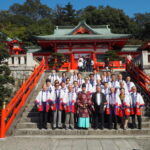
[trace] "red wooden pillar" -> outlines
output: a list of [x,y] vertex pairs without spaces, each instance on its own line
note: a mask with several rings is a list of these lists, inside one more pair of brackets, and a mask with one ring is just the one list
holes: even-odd
[[108,44],[108,49],[111,50],[112,50],[112,46],[110,41]]
[[74,64],[75,63],[74,60],[74,54],[72,52],[72,43],[70,41],[69,46],[69,50],[71,54],[70,55],[70,64],[71,68],[69,69],[75,69]]
[[92,58],[94,62],[94,68],[96,68],[97,61],[96,58],[96,47],[97,43],[95,41],[94,43],[94,52],[92,54]]
[[94,62],[94,69],[96,66],[96,56],[95,52],[92,52],[92,58]]
[[0,138],[5,138],[6,136],[6,122],[5,124],[6,118],[6,102],[3,102],[3,106],[1,114],[0,125],[1,123],[0,132]]
[[48,56],[46,56],[44,57],[45,61],[45,66],[46,70],[47,70],[51,69],[49,67],[48,60]]
[[74,60],[74,55],[75,54],[71,53],[71,69],[75,69],[74,64],[75,63]]

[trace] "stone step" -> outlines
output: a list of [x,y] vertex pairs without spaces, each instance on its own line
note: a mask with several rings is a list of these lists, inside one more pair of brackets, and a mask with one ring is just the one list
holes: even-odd
[[[27,117],[23,116],[20,121],[21,122],[37,122],[39,118],[40,117]],[[143,116],[142,119],[143,123],[144,122],[150,121],[150,118],[148,117]]]
[[150,128],[145,128],[147,129],[143,128],[142,130],[136,129],[135,129],[121,130],[123,129],[115,130],[114,129],[110,130],[106,129],[102,130],[96,130],[92,129],[86,130],[76,130],[78,129],[72,130],[67,130],[67,131],[64,129],[58,129],[54,130],[50,129],[45,130],[45,129],[40,130],[38,129],[29,129],[23,128],[25,129],[18,129],[15,131],[15,135],[149,135],[150,133]]
[[[36,123],[29,122],[25,122],[23,123],[18,123],[17,128],[18,129],[29,128],[27,129],[33,128],[31,129],[38,128],[38,124]],[[143,122],[142,124],[142,128],[150,128],[150,122]],[[47,127],[50,128],[52,127],[52,124],[51,123],[47,123]],[[130,125],[129,124],[129,126],[130,126]]]
[[[34,109],[30,112],[27,112],[27,111],[23,113],[22,117],[38,117],[39,115],[39,111],[38,113],[36,109]],[[146,117],[149,118],[150,118],[150,117],[146,116],[148,115],[143,115],[145,116],[142,116],[142,118]]]

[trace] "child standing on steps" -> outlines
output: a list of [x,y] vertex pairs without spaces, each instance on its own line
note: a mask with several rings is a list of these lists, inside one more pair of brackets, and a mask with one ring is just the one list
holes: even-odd
[[43,84],[42,89],[37,96],[35,101],[37,108],[39,112],[39,129],[43,129],[41,128],[47,129],[47,120],[49,108],[50,94],[48,90],[47,89],[47,85],[45,84]]

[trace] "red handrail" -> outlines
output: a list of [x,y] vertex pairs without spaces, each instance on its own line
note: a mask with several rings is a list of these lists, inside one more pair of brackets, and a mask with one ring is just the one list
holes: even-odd
[[35,68],[33,73],[31,75],[21,87],[14,97],[11,100],[5,108],[5,105],[2,109],[1,120],[0,125],[0,138],[2,138],[6,137],[6,134],[9,128],[16,116],[19,111],[25,103],[26,100],[32,90],[38,81],[38,80],[43,72],[44,72],[45,68],[45,60],[43,59],[39,65],[39,66]]
[[149,95],[150,95],[150,77],[143,72],[143,71],[138,68],[140,67],[135,66],[135,64],[130,60],[126,59],[126,70],[135,78],[137,83],[142,86]]

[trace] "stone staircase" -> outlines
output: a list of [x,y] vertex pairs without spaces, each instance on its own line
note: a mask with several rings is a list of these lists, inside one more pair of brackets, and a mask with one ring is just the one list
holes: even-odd
[[[102,137],[107,135],[108,136],[115,136],[122,137],[126,135],[127,136],[149,136],[150,134],[150,111],[147,111],[147,113],[144,109],[143,115],[144,114],[142,118],[143,121],[142,128],[143,126],[142,130],[136,129],[130,129],[130,128],[127,130],[120,129],[116,130],[112,129],[113,130],[109,130],[106,128],[103,130],[95,130],[91,128],[88,130],[77,130],[79,129],[71,130],[59,129],[53,130],[51,129],[51,125],[52,124],[48,123],[48,129],[46,130],[43,129],[41,130],[38,129],[38,124],[37,126],[38,118],[38,113],[34,104],[34,101],[42,85],[49,74],[49,72],[46,72],[37,86],[34,90],[33,94],[29,102],[26,106],[25,110],[22,115],[16,127],[14,134],[14,136],[51,136],[70,136],[90,136],[88,135],[95,136],[100,136]],[[86,74],[87,73],[84,73],[84,77]]]

